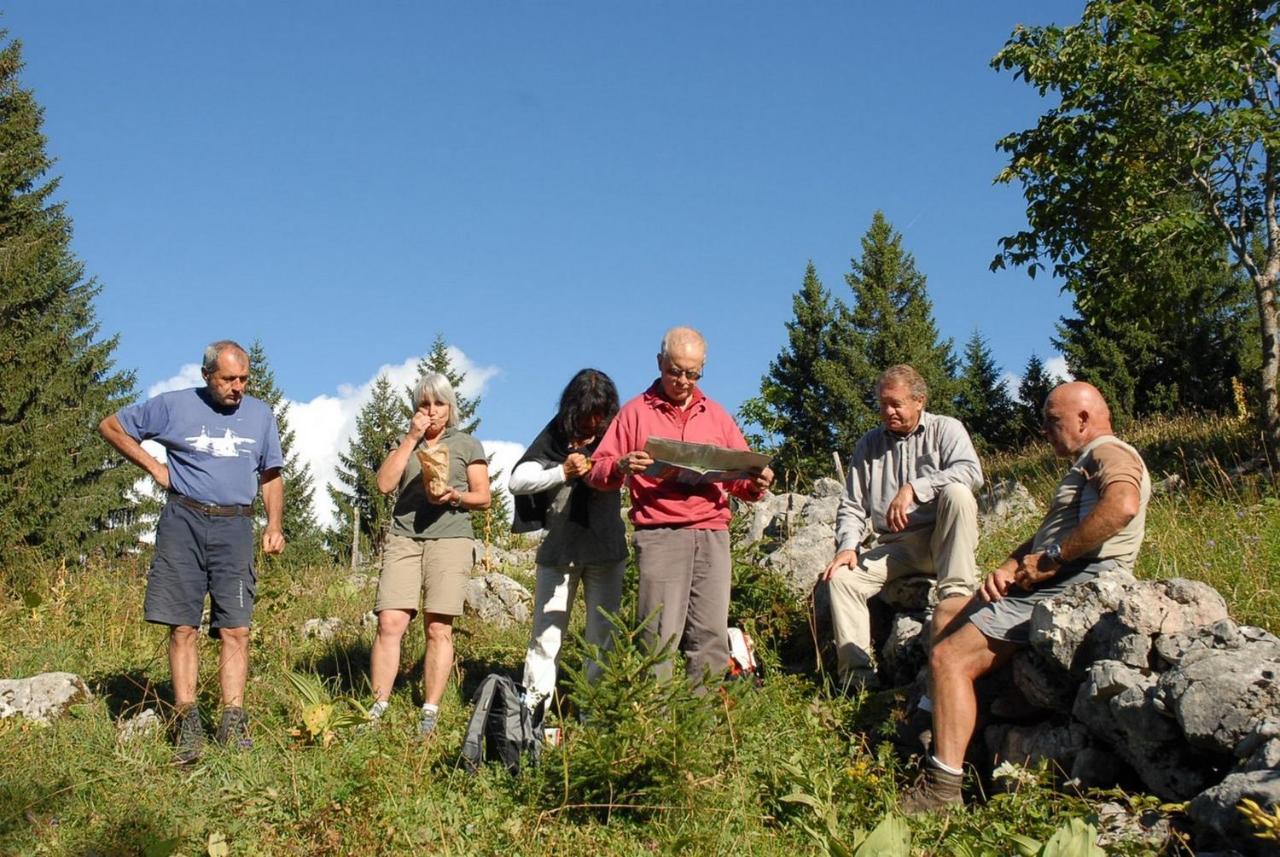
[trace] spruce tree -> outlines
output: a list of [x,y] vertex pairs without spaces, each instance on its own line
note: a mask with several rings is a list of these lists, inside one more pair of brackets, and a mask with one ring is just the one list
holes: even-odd
[[879,411],[874,383],[879,373],[895,364],[909,363],[923,376],[929,388],[928,409],[936,413],[951,414],[957,388],[955,379],[956,363],[951,340],[940,339],[927,292],[925,276],[917,270],[913,256],[902,248],[902,235],[897,233],[879,210],[861,241],[862,257],[851,260],[851,271],[844,277],[853,295],[852,307],[842,313],[841,332],[848,349],[846,356],[850,377],[857,378],[866,408],[858,418],[864,431],[874,425]]
[[1017,407],[1019,428],[1023,439],[1034,439],[1041,437],[1042,411],[1043,405],[1052,389],[1061,383],[1061,379],[1047,372],[1041,359],[1033,352],[1028,361],[1018,388],[1019,401]]
[[986,340],[976,329],[966,345],[963,367],[958,382],[959,390],[956,400],[956,416],[962,420],[980,450],[1004,449],[1012,445],[1018,434],[1018,417],[1014,403],[1001,379],[1001,369],[996,365]]
[[100,338],[93,302],[101,288],[70,250],[72,224],[62,202],[53,201],[59,181],[47,175],[52,164],[41,129],[43,114],[31,91],[20,86],[21,46],[0,29],[0,95],[0,361],[5,368],[0,380],[0,567],[12,567],[30,550],[40,557],[79,559],[98,552],[114,553],[136,544],[140,524],[130,488],[141,474],[101,440],[95,426],[104,417],[132,401],[133,373],[113,371],[117,337]]
[[[289,549],[281,557],[288,562],[308,562],[317,559],[321,545],[321,531],[314,512],[314,478],[307,463],[301,459],[295,449],[296,434],[290,424],[289,415],[290,405],[279,388],[261,341],[256,338],[249,349],[250,367],[250,378],[245,392],[265,402],[272,408],[276,418],[284,461],[282,472],[285,489],[285,504],[283,518],[283,529]],[[254,502],[260,515],[265,516],[260,497]]]
[[356,419],[356,433],[348,442],[346,451],[339,453],[335,485],[329,486],[328,491],[335,508],[336,522],[329,538],[330,550],[340,562],[349,557],[352,543],[352,512],[359,512],[361,553],[367,556],[380,554],[395,501],[395,493],[384,495],[377,489],[376,476],[378,469],[407,429],[402,400],[395,394],[387,377],[381,374],[374,382],[370,400],[363,406]]
[[747,400],[739,410],[744,422],[761,427],[764,434],[750,436],[755,445],[773,445],[773,468],[782,483],[793,489],[802,489],[822,475],[832,475],[832,451],[846,452],[851,445],[840,443],[838,416],[850,398],[856,407],[862,407],[859,390],[851,389],[846,374],[838,369],[839,331],[835,324],[837,308],[811,262],[807,266],[801,288],[793,297],[793,319],[785,324],[789,340],[761,380],[760,395]]

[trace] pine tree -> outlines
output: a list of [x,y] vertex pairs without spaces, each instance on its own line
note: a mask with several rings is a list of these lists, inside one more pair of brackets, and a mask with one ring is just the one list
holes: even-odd
[[402,401],[393,391],[391,383],[385,375],[381,375],[374,381],[369,402],[363,406],[356,419],[356,435],[349,440],[346,451],[340,453],[336,473],[337,485],[329,486],[328,491],[335,508],[336,523],[329,537],[330,550],[340,562],[349,557],[352,543],[352,512],[359,512],[361,549],[365,556],[380,554],[394,506],[395,493],[384,495],[377,489],[376,472],[407,428]]
[[923,274],[917,270],[913,256],[902,248],[902,236],[894,230],[881,211],[875,212],[871,226],[862,239],[862,258],[851,260],[851,272],[844,277],[853,294],[853,303],[840,320],[841,332],[847,345],[846,359],[850,376],[857,379],[866,408],[856,418],[863,432],[876,423],[878,408],[874,383],[880,372],[895,364],[908,363],[922,375],[929,387],[928,410],[937,413],[951,414],[957,389],[955,378],[956,364],[951,340],[940,340]]
[[837,309],[811,262],[807,265],[801,289],[793,296],[793,319],[787,322],[788,343],[773,361],[761,381],[760,394],[744,403],[739,412],[745,423],[757,425],[765,433],[749,437],[756,446],[775,444],[773,468],[782,483],[793,489],[802,489],[822,475],[832,475],[831,453],[852,448],[839,442],[837,414],[842,413],[847,402],[862,408],[860,391],[849,388],[848,378],[836,362],[839,348],[835,323]]
[[[59,181],[46,175],[52,164],[41,129],[43,114],[31,91],[20,86],[21,43],[9,40],[0,53],[0,361],[5,368],[0,380],[0,566],[15,565],[28,550],[46,557],[80,558],[96,552],[114,553],[136,544],[139,523],[130,488],[140,473],[106,445],[95,431],[99,420],[132,401],[133,373],[113,371],[116,336],[97,341],[100,329],[92,303],[102,287],[92,278],[85,280],[83,264],[70,251],[72,224],[63,203],[53,201]],[[0,44],[8,39],[7,31],[0,31]]]
[[[314,478],[307,463],[302,460],[295,449],[296,434],[290,424],[289,415],[290,405],[277,385],[275,376],[260,340],[255,339],[249,350],[251,371],[246,393],[266,402],[272,409],[276,418],[284,461],[282,472],[285,488],[285,504],[282,523],[289,550],[281,557],[290,564],[311,562],[318,558],[321,547],[321,530],[314,513]],[[266,517],[259,497],[255,502],[260,517]]]
[[[459,391],[466,377],[466,373],[457,369],[449,356],[446,343],[442,335],[438,333],[428,354],[418,361],[417,368],[419,377],[429,373],[438,373],[446,376],[454,390],[458,405],[458,425],[460,430],[469,434],[474,434],[481,421],[475,415],[479,405],[480,399],[471,400],[461,395]],[[412,401],[412,386],[406,390],[406,414],[410,417],[418,404]]]
[[1018,402],[1017,407],[1019,428],[1023,439],[1032,439],[1041,437],[1042,410],[1044,403],[1052,389],[1061,383],[1061,379],[1047,372],[1043,363],[1036,353],[1032,353],[1024,370],[1022,379],[1018,388]]
[[956,415],[962,420],[979,449],[984,450],[1007,448],[1012,445],[1018,434],[1018,416],[1015,405],[1002,381],[1000,368],[996,365],[986,341],[976,329],[966,345],[963,367],[958,383],[959,391],[956,401]]

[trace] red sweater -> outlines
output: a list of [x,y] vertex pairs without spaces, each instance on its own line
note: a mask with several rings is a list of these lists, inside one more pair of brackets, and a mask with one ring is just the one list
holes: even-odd
[[[602,490],[615,490],[623,484],[623,478],[616,465],[619,456],[643,449],[649,436],[710,444],[741,450],[748,449],[745,439],[731,416],[720,406],[695,387],[692,404],[683,412],[662,395],[658,380],[648,390],[624,404],[607,430],[593,457],[593,465],[584,478],[590,486]],[[635,474],[630,477],[631,521],[637,526],[666,526],[719,530],[727,529],[731,514],[727,491],[747,501],[757,501],[762,494],[751,480],[691,485]]]

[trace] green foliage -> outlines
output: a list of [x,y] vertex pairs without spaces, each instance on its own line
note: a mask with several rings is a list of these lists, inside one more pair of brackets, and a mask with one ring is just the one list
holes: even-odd
[[[1280,115],[1280,80],[1274,70],[1280,43],[1280,5],[1273,2],[1200,3],[1189,0],[1091,0],[1075,26],[1019,27],[991,62],[1059,100],[1032,128],[1007,135],[997,145],[1011,157],[998,182],[1021,182],[1027,203],[1028,229],[1003,238],[993,266],[1026,265],[1032,276],[1048,264],[1074,294],[1084,322],[1098,318],[1093,306],[1118,306],[1122,300],[1139,311],[1160,306],[1177,264],[1186,259],[1216,260],[1226,247],[1253,287],[1262,357],[1259,384],[1268,439],[1280,441],[1280,403],[1277,391],[1280,349],[1276,291],[1280,270],[1280,240],[1275,233]],[[1200,310],[1174,301],[1167,306],[1194,315]],[[1271,230],[1264,244],[1256,240],[1263,229]]]
[[[296,433],[290,424],[289,415],[290,404],[278,386],[264,347],[259,339],[255,339],[249,349],[251,372],[246,393],[266,402],[275,414],[285,464],[281,471],[285,489],[285,500],[282,523],[287,543],[286,552],[279,557],[268,557],[268,562],[296,567],[310,565],[324,560],[323,535],[314,513],[314,478],[307,463],[301,459],[295,448]],[[266,519],[260,495],[255,501],[255,517],[260,521]]]
[[136,545],[140,522],[130,487],[141,474],[106,445],[95,429],[103,417],[132,402],[133,373],[113,371],[116,337],[100,339],[93,302],[100,289],[71,251],[72,224],[63,203],[53,201],[59,181],[46,175],[52,164],[41,129],[43,114],[31,91],[20,86],[21,47],[0,29],[0,96],[0,343],[0,362],[5,367],[0,383],[0,570],[41,558],[65,558],[73,561],[95,553],[115,555]]
[[760,395],[745,402],[739,412],[745,422],[759,426],[765,434],[751,438],[757,446],[775,442],[773,468],[782,483],[795,490],[803,489],[819,476],[832,474],[832,452],[841,450],[837,435],[837,419],[846,401],[861,401],[862,391],[854,387],[839,360],[841,332],[836,323],[838,307],[820,281],[811,261],[806,269],[802,287],[793,298],[793,319],[787,322],[788,344],[770,364],[768,373],[761,380]]
[[290,686],[296,695],[296,704],[299,710],[299,725],[292,730],[292,734],[309,743],[316,743],[328,748],[341,732],[369,723],[369,715],[360,703],[350,697],[333,694],[317,675],[290,670],[285,674]]
[[1030,357],[1026,366],[1018,389],[1017,418],[1020,435],[1024,439],[1035,439],[1041,437],[1042,414],[1043,405],[1052,389],[1061,383],[1062,379],[1047,372],[1043,363],[1034,352]]
[[392,515],[395,494],[384,494],[378,490],[376,479],[377,471],[406,428],[403,404],[394,394],[389,380],[381,374],[373,384],[370,400],[363,406],[356,419],[356,433],[348,442],[347,451],[339,453],[336,475],[337,485],[328,488],[336,511],[336,524],[329,536],[330,547],[339,563],[348,558],[351,550],[353,513],[358,512],[362,553],[366,555],[379,555]]
[[685,804],[702,782],[712,778],[728,750],[723,723],[719,722],[710,703],[714,696],[698,697],[678,669],[670,680],[658,681],[652,670],[673,656],[673,648],[668,644],[652,651],[639,640],[643,623],[633,626],[616,616],[609,616],[614,626],[611,649],[606,653],[584,642],[585,657],[602,663],[601,676],[595,684],[587,681],[585,669],[566,669],[572,706],[585,716],[584,727],[573,731],[558,753],[543,761],[550,770],[561,769],[564,776],[548,781],[549,797],[569,803],[602,808],[624,808],[640,804]]
[[895,364],[908,363],[922,375],[929,387],[928,409],[934,413],[953,414],[957,387],[955,379],[956,364],[951,340],[940,340],[927,291],[925,276],[917,270],[913,256],[902,248],[902,235],[894,230],[881,211],[877,211],[862,241],[862,257],[851,261],[851,272],[844,277],[853,294],[852,306],[841,314],[840,324],[846,369],[857,381],[864,407],[851,411],[839,430],[848,450],[859,436],[878,422],[878,405],[874,385],[879,373]]
[[956,400],[956,416],[962,420],[980,451],[1011,447],[1017,438],[1017,415],[1015,406],[1001,378],[1001,370],[995,363],[985,338],[976,330],[966,345],[963,367],[958,381],[959,391]]

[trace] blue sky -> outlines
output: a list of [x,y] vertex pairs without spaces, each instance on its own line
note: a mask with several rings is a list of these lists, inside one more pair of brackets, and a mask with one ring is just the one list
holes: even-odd
[[281,387],[295,405],[295,426],[323,479],[370,382],[383,368],[406,374],[440,331],[468,368],[482,401],[480,438],[509,458],[538,431],[568,376],[589,364],[611,373],[626,398],[652,380],[657,340],[674,323],[700,327],[711,343],[704,389],[732,409],[757,391],[760,377],[785,341],[785,323],[808,260],[836,295],[875,209],[884,210],[927,277],[939,327],[960,345],[978,327],[1006,371],[1019,372],[1033,350],[1048,359],[1054,321],[1070,309],[1052,282],[987,270],[998,238],[1025,226],[1020,189],[991,184],[1003,161],[993,145],[1002,134],[1029,126],[1046,106],[1032,89],[987,65],[1016,24],[1077,21],[1083,3],[515,3],[104,3],[23,0],[6,4],[2,24],[25,44],[25,80],[45,109],[45,130],[75,228],[74,250],[104,288],[96,306],[105,333],[120,333],[119,366],[137,370],[140,395],[189,379],[203,344],[215,338],[263,339]]

